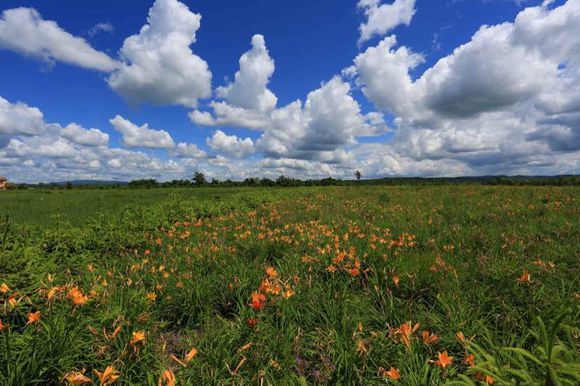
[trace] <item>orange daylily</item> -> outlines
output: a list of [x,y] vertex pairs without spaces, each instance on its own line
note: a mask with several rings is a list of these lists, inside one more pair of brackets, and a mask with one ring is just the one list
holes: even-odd
[[294,296],[295,292],[290,288],[287,288],[283,293],[283,297],[287,299],[293,296]]
[[355,267],[351,268],[346,268],[346,271],[353,277],[359,276],[360,272],[359,268]]
[[149,292],[151,293],[147,293],[146,297],[148,301],[154,302],[157,298],[157,294],[153,292]]
[[117,326],[113,332],[109,335],[108,336],[105,330],[105,336],[107,340],[111,340],[115,338],[121,331],[121,326]]
[[198,352],[198,349],[194,347],[186,354],[185,359],[187,364],[188,363],[197,356]]
[[80,385],[88,383],[92,383],[92,379],[84,375],[84,373],[80,372],[72,372],[65,375],[64,379],[68,384],[73,385]]
[[396,287],[399,287],[399,284],[400,280],[399,276],[395,274],[392,278],[393,282]]
[[28,320],[27,325],[36,324],[37,324],[40,322],[41,316],[41,312],[39,311],[35,311],[37,312],[32,312],[28,314]]
[[412,327],[411,321],[406,321],[408,322],[403,323],[395,332],[401,335],[401,341],[408,347],[410,347],[411,343],[411,335],[420,327],[419,323],[417,323],[413,326]]
[[473,354],[469,354],[465,359],[464,361],[469,367],[473,367],[475,364],[475,358]]
[[485,375],[481,373],[476,373],[475,375],[475,379],[484,382],[488,385],[493,385],[494,383],[495,382],[493,377],[489,375]]
[[13,309],[17,307],[22,299],[23,298],[18,299],[16,298],[17,294],[15,293],[11,295],[8,300],[8,303],[11,309]]
[[168,369],[163,372],[163,373],[158,382],[158,386],[164,386],[162,385],[169,386],[174,386],[176,383],[176,378],[172,370]]
[[96,370],[93,370],[95,374],[98,378],[102,386],[103,385],[110,385],[112,384],[120,377],[121,373],[117,371],[113,365],[110,365],[106,367],[106,369],[102,372],[100,372]]
[[0,318],[0,331],[2,331],[6,329],[8,329],[8,324],[3,324],[2,320]]
[[447,352],[447,351],[442,352],[444,353],[438,352],[438,360],[434,361],[435,365],[440,367],[445,368],[452,364],[453,360],[453,356],[449,356]]
[[466,337],[462,331],[458,331],[455,335],[458,340],[463,343],[471,343],[475,336],[473,336],[470,338],[466,338]]
[[7,293],[11,290],[10,289],[6,283],[2,283],[0,286],[0,292],[3,293]]
[[518,279],[517,281],[520,283],[531,283],[531,276],[528,270],[524,270],[521,275]]
[[57,286],[50,288],[47,293],[47,298],[49,302],[53,301],[57,294],[61,289],[61,287],[60,286]]
[[360,355],[368,353],[368,347],[365,341],[361,339],[357,341],[357,346],[356,350]]
[[431,345],[439,341],[439,337],[436,335],[426,330],[425,329],[422,333],[422,338],[423,342],[427,345]]
[[86,304],[88,300],[88,297],[84,295],[82,291],[77,287],[73,287],[69,292],[67,295],[67,299],[68,298],[72,301],[75,306],[80,306]]
[[278,274],[275,268],[271,267],[267,267],[265,271],[267,276],[270,278],[275,278],[279,275]]
[[401,378],[399,370],[393,367],[391,367],[388,371],[382,368],[379,369],[381,375],[388,378],[392,380],[398,380]]
[[257,292],[253,292],[252,295],[251,307],[255,310],[260,310],[265,307],[266,301],[266,297],[264,294]]
[[248,327],[253,328],[258,324],[258,320],[253,318],[248,318],[246,322]]
[[131,345],[134,346],[139,343],[142,342],[144,343],[145,339],[145,335],[146,335],[144,331],[136,331],[132,333],[132,338],[130,342]]

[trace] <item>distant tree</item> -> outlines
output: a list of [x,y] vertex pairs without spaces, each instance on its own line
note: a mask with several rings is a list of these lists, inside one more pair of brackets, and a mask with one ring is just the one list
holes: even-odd
[[73,187],[72,183],[69,181],[66,183],[66,188],[67,190],[71,190]]
[[159,186],[158,182],[154,179],[143,179],[139,180],[134,180],[129,182],[128,185],[131,188],[145,188],[149,189],[151,188],[158,187]]
[[323,186],[327,186],[336,185],[337,182],[338,181],[331,177],[328,177],[320,180],[320,185]]
[[271,187],[275,185],[275,181],[272,180],[268,178],[262,178],[260,181],[260,185],[263,186]]
[[194,174],[193,179],[192,179],[195,185],[198,186],[202,186],[206,184],[206,178],[204,174],[198,171],[197,170]]
[[362,173],[358,170],[356,170],[354,174],[357,180],[360,180],[362,176]]
[[252,187],[259,186],[260,182],[261,181],[257,178],[246,178],[242,183],[243,187],[244,186]]

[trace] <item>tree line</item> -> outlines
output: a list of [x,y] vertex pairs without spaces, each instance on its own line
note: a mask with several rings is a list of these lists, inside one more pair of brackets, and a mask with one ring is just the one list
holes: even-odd
[[298,179],[282,175],[275,179],[254,177],[241,180],[207,178],[204,173],[198,171],[193,174],[192,178],[161,182],[154,179],[137,179],[129,182],[109,181],[71,181],[56,183],[24,184],[9,184],[9,190],[38,188],[45,189],[102,189],[125,188],[140,189],[149,188],[188,187],[287,187],[315,186],[402,185],[424,186],[465,184],[519,186],[527,185],[542,186],[580,186],[580,176],[576,175],[550,176],[493,176],[471,177],[449,177],[435,178],[413,177],[392,177],[376,179],[362,179],[362,175],[358,170],[354,175],[355,179],[338,179],[330,177],[319,179]]

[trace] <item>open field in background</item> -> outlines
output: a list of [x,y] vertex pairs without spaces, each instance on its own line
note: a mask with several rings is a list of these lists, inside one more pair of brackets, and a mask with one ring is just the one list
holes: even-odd
[[580,187],[491,187],[467,185],[434,187],[340,187],[277,189],[198,189],[15,191],[0,194],[1,223],[0,233],[0,385],[72,383],[167,384],[396,384],[407,385],[468,384],[577,385],[580,381]]

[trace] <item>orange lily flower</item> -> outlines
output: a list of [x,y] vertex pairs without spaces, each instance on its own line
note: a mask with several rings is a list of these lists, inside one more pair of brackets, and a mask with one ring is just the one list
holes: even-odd
[[253,292],[252,294],[252,298],[251,307],[255,310],[260,310],[265,307],[266,301],[266,297],[264,294],[257,292]]
[[113,332],[109,335],[108,336],[105,330],[105,337],[108,339],[106,340],[111,340],[115,338],[121,331],[121,326],[117,326]]
[[28,314],[28,320],[27,325],[36,324],[37,324],[40,322],[41,316],[41,312],[39,311],[37,311],[33,313],[32,312]]
[[401,339],[404,344],[408,347],[410,347],[411,343],[411,337],[414,332],[420,327],[419,323],[417,323],[413,326],[411,325],[411,321],[408,321],[402,325],[395,331],[401,335]]
[[168,369],[163,372],[163,373],[158,382],[158,386],[164,386],[162,385],[169,386],[175,386],[176,382],[176,378],[172,370]]
[[67,295],[67,299],[68,298],[72,301],[75,306],[80,306],[86,304],[88,300],[88,297],[84,295],[80,289],[76,287],[73,287],[69,292]]
[[93,370],[95,374],[98,378],[100,382],[103,386],[112,384],[120,377],[121,373],[117,371],[113,365],[110,365],[106,367],[106,369],[102,372],[100,372],[96,370]]
[[380,370],[381,375],[388,378],[392,380],[398,380],[401,378],[399,370],[393,367],[391,367],[388,371],[382,368]]
[[157,296],[157,294],[153,292],[151,292],[146,295],[147,300],[153,302],[156,300]]
[[476,379],[480,381],[484,382],[488,385],[493,385],[494,383],[494,379],[493,377],[489,375],[485,375],[481,373],[476,373],[475,376]]
[[357,348],[356,350],[360,355],[368,353],[368,347],[365,341],[361,339],[357,341]]
[[439,337],[436,335],[426,330],[425,329],[422,333],[422,338],[423,342],[427,345],[431,345],[439,341]]
[[134,346],[139,343],[142,342],[144,343],[145,339],[145,332],[143,331],[136,331],[132,333],[132,338],[130,342],[131,345]]
[[293,289],[288,287],[283,293],[283,297],[287,299],[295,295],[295,293]]
[[47,293],[47,298],[49,302],[53,301],[57,294],[60,290],[61,288],[58,286],[57,286],[49,289]]
[[10,289],[6,283],[2,283],[0,286],[0,292],[2,293],[6,293],[10,291]]
[[447,352],[447,351],[442,352],[444,353],[438,352],[438,360],[434,361],[435,365],[440,367],[445,368],[452,364],[453,360],[453,356],[449,356]]
[[394,284],[398,289],[399,285],[400,279],[398,275],[394,274],[392,278]]
[[0,331],[2,331],[8,329],[8,324],[3,324],[2,320],[0,318]]
[[68,384],[73,385],[80,385],[88,383],[92,383],[92,379],[86,376],[81,372],[72,372],[65,375],[64,379]]
[[265,271],[268,277],[271,278],[276,278],[278,275],[277,271],[272,267],[267,267]]
[[17,294],[15,293],[11,295],[8,300],[8,303],[11,309],[12,309],[16,308],[19,304],[21,300],[22,299],[16,299]]
[[186,354],[185,359],[186,363],[188,363],[196,357],[198,353],[198,349],[194,347]]
[[463,332],[459,331],[455,334],[455,335],[458,340],[463,343],[471,343],[475,336],[473,336],[470,338],[466,338]]
[[530,273],[526,270],[524,270],[518,280],[519,283],[531,283],[531,277]]
[[471,354],[467,356],[464,361],[469,367],[473,367],[475,364],[475,358],[473,354]]
[[358,268],[354,267],[355,268],[347,269],[345,270],[353,277],[355,277],[359,275],[360,274],[360,270]]

